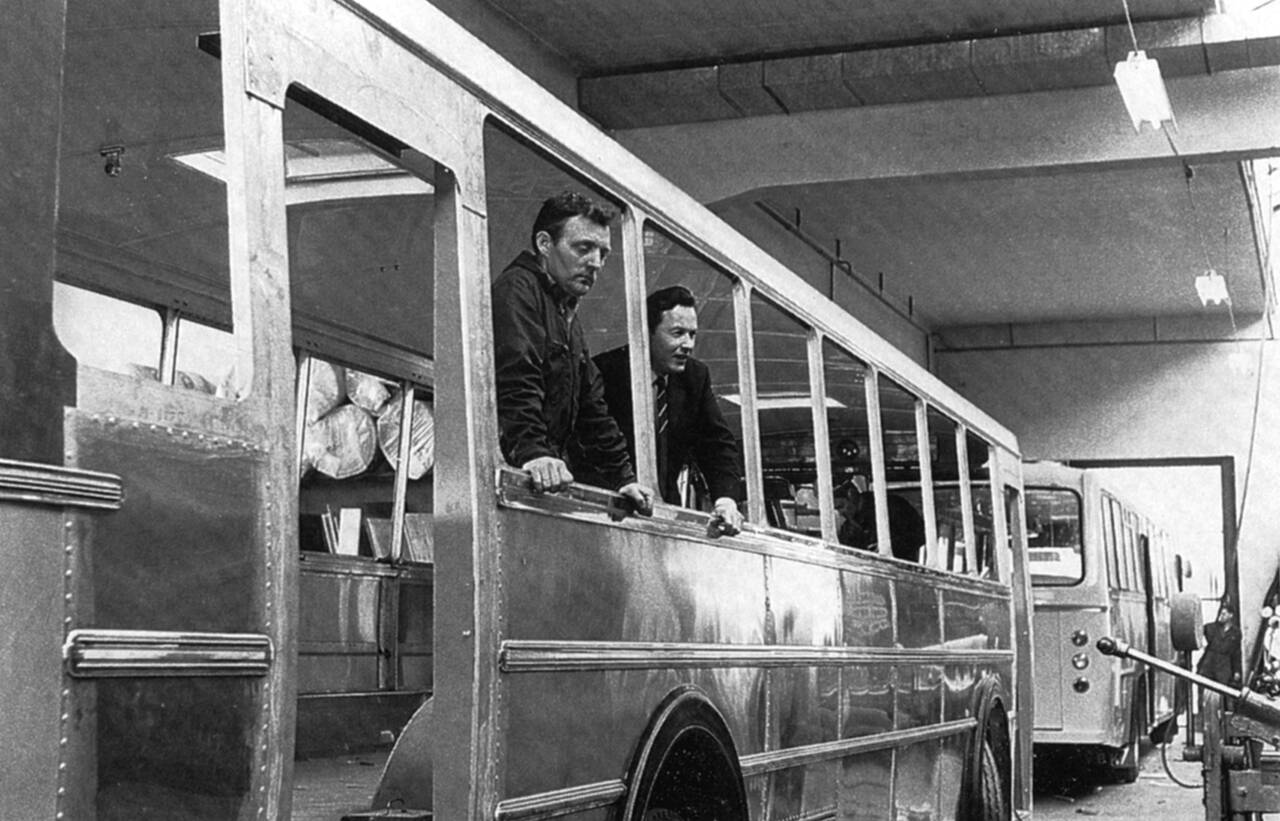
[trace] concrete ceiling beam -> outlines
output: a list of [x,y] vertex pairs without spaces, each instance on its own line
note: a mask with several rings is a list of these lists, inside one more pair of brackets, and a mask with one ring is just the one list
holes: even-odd
[[[627,130],[613,135],[625,147],[702,202],[713,202],[745,191],[783,185],[930,175],[1020,172],[1165,161],[1173,157],[1167,137],[1147,127],[1135,134],[1116,87],[1110,86],[883,106],[867,106]],[[1280,155],[1280,68],[1270,67],[1170,79],[1166,84],[1178,125],[1173,134],[1180,155],[1199,161]]]
[[1202,76],[1227,71],[1280,65],[1280,8],[1267,7],[1247,15],[1221,14],[1102,28],[1091,28],[759,60],[589,78],[579,81],[582,110],[607,128],[619,129],[851,107],[990,96],[1110,85],[1115,65],[1137,46],[1159,62],[1164,77]]

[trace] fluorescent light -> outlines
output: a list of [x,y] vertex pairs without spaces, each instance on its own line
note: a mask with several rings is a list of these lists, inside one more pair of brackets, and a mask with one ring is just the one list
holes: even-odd
[[[292,205],[311,202],[358,199],[376,197],[426,195],[434,193],[433,186],[356,143],[348,140],[314,140],[285,143],[286,182],[286,205]],[[224,149],[220,148],[172,155],[172,159],[185,166],[225,183],[227,175]]]
[[1205,273],[1196,277],[1195,282],[1196,291],[1203,305],[1229,303],[1230,299],[1225,278],[1212,269],[1207,269]]
[[1135,130],[1140,132],[1142,122],[1149,122],[1155,130],[1159,130],[1164,121],[1174,122],[1174,117],[1157,61],[1147,57],[1145,51],[1130,51],[1127,59],[1116,64],[1114,75],[1125,105]]
[[[811,407],[811,397],[807,393],[791,391],[758,393],[756,405],[758,410],[801,409]],[[831,397],[825,397],[825,407],[829,408],[842,409],[848,407],[843,403]],[[724,394],[719,397],[735,405],[741,406],[741,395],[736,394]]]

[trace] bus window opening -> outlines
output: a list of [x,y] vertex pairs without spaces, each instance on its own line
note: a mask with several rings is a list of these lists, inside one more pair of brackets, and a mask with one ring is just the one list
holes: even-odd
[[1029,561],[1033,585],[1070,585],[1083,581],[1084,567],[1080,530],[1080,500],[1077,494],[1068,489],[1028,488],[1025,495]]

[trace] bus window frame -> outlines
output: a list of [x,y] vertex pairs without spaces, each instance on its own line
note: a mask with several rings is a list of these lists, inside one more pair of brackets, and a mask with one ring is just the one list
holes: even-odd
[[1116,541],[1111,507],[1108,499],[1105,494],[1100,494],[1098,515],[1106,575],[1105,581],[1107,587],[1118,587],[1120,577],[1118,564],[1119,558],[1116,549]]
[[[1074,502],[1077,527],[1076,529],[1081,568],[1079,574],[1069,581],[1033,580],[1031,584],[1035,587],[1046,587],[1062,588],[1079,586],[1084,583],[1091,569],[1091,563],[1085,539],[1085,529],[1084,525],[1085,505],[1082,493],[1077,488],[1049,485],[1029,485],[1024,489],[1023,498],[1024,507],[1032,491],[1043,491],[1070,495]],[[1104,553],[1107,549],[1104,530],[1101,548]]]
[[924,518],[925,536],[925,557],[924,566],[934,569],[941,569],[943,565],[942,556],[937,544],[936,501],[934,495],[932,465],[932,454],[928,426],[928,412],[929,404],[913,391],[915,399],[915,418],[921,502],[921,513]]
[[[654,422],[655,415],[647,313],[648,277],[644,247],[645,230],[654,231],[676,244],[729,283],[732,296],[735,354],[737,361],[740,431],[748,510],[746,520],[768,528],[763,496],[762,463],[755,420],[756,404],[751,320],[749,306],[752,290],[746,281],[689,240],[686,232],[676,230],[664,220],[649,215],[627,198],[610,191],[609,195],[623,204],[623,265],[626,278],[627,314],[634,432],[637,458],[636,472],[642,482],[655,489],[659,487],[656,456],[657,438]],[[755,442],[755,448],[748,447],[749,440]],[[758,470],[751,470],[752,458]],[[750,349],[744,353],[744,340]],[[629,265],[634,254],[634,266]],[[749,436],[749,427],[755,435]]]
[[809,377],[812,420],[815,440],[815,464],[821,537],[831,544],[839,544],[837,519],[834,507],[834,485],[830,452],[830,432],[827,414],[827,400],[823,346],[826,336],[810,325],[807,335],[807,360]]
[[[826,428],[825,411],[825,394],[818,396],[819,384],[825,390],[825,381],[821,372],[821,360],[814,361],[814,345],[818,344],[820,352],[821,338],[817,330],[809,323],[796,316],[789,308],[779,304],[763,292],[753,289],[747,302],[747,308],[751,316],[751,325],[754,329],[755,311],[760,310],[772,311],[804,332],[807,395],[810,412],[811,432],[814,446],[816,479],[821,485],[823,474],[822,465],[830,466],[829,454],[819,438],[819,425],[825,433]],[[758,394],[759,382],[753,341],[752,348],[752,369],[751,380],[756,399],[755,406],[756,435],[755,441],[759,454],[761,469],[760,480],[763,494],[764,482],[764,444],[761,438],[761,426],[758,414],[760,404]],[[818,456],[819,449],[823,450],[823,457]],[[825,480],[831,486],[829,474]],[[834,524],[834,511],[830,519]],[[821,498],[819,494],[819,506],[821,509]],[[820,519],[820,538],[822,532]]]
[[1131,584],[1129,589],[1134,592],[1144,592],[1143,575],[1138,545],[1139,525],[1139,519],[1136,513],[1127,509],[1125,519],[1126,549],[1132,573],[1130,580]]
[[982,444],[987,453],[987,476],[985,480],[974,481],[974,477],[970,475],[966,478],[978,487],[987,486],[989,495],[991,523],[989,532],[993,543],[989,546],[989,560],[993,563],[987,566],[982,565],[983,555],[979,548],[977,533],[977,512],[972,506],[966,510],[974,530],[973,545],[974,563],[968,574],[978,577],[1002,578],[991,574],[1000,572],[998,557],[1000,524],[1004,518],[1004,499],[1002,494],[998,492],[997,450],[995,445],[984,437],[965,426],[965,459],[967,467],[969,459],[969,442],[970,438]]
[[957,469],[961,501],[963,529],[965,545],[965,566],[964,575],[977,575],[976,532],[973,514],[973,502],[968,451],[968,427],[961,422],[955,426],[955,445],[957,457]]

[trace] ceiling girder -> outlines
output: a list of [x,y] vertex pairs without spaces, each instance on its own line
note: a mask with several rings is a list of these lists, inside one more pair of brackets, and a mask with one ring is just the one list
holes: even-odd
[[[1135,133],[1117,90],[1111,86],[1036,93],[806,112],[754,118],[746,128],[742,119],[699,122],[615,132],[615,139],[701,202],[715,202],[746,191],[774,186],[907,177],[1040,172],[1166,162],[1176,159],[1165,135],[1146,126]],[[1180,157],[1193,163],[1280,155],[1280,73],[1272,69],[1246,69],[1208,76],[1174,78],[1166,83],[1177,123],[1173,133]]]
[[587,78],[579,81],[580,109],[608,129],[629,129],[670,124],[844,108],[1089,87],[1110,84],[1114,67],[1132,49],[1135,35],[1139,47],[1158,60],[1165,78],[1209,75],[1232,70],[1280,65],[1280,13],[1269,8],[1243,15],[1218,14],[1136,24],[1133,36],[1125,25],[777,58]]

